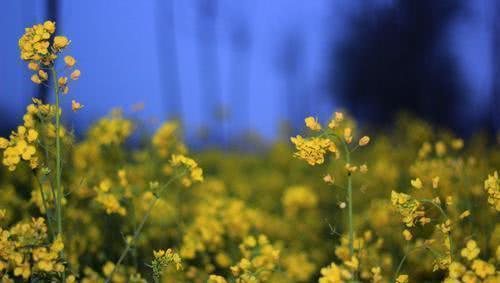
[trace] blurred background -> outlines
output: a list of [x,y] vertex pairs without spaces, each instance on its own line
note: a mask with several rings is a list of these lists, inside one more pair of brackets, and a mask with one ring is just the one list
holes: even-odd
[[[68,53],[76,57],[82,75],[65,99],[66,121],[80,135],[92,123],[115,107],[121,107],[125,112],[144,121],[153,128],[167,118],[177,118],[183,122],[187,139],[192,144],[228,145],[235,142],[245,134],[251,133],[265,141],[272,141],[285,131],[293,132],[302,126],[304,116],[313,115],[326,120],[335,109],[345,109],[362,122],[384,127],[392,123],[396,114],[404,111],[453,130],[465,136],[482,130],[492,134],[500,130],[500,2],[492,0],[463,1],[449,0],[424,0],[416,1],[394,0],[296,0],[239,0],[91,0],[81,1],[19,0],[1,2],[0,89],[0,130],[4,137],[20,121],[26,106],[34,96],[50,102],[53,98],[49,91],[30,82],[30,72],[20,59],[17,42],[26,27],[49,19],[57,22],[57,33],[65,35],[72,40]],[[69,110],[72,98],[84,104],[85,108],[75,115]]]

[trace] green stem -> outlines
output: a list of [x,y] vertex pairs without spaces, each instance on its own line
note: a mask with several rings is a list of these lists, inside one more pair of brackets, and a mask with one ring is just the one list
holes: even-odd
[[407,257],[407,254],[405,253],[398,266],[394,276],[393,282],[397,282],[396,281],[398,277],[402,267]]
[[[350,253],[351,259],[354,254],[354,248],[353,244],[354,240],[353,214],[353,209],[352,188],[352,176],[350,172],[348,172],[348,182],[347,186],[348,208],[348,213],[349,235],[349,243]],[[347,143],[345,143],[342,139],[342,143],[344,147],[345,155],[345,160],[346,164],[350,164],[350,152]]]
[[50,211],[48,207],[47,202],[44,191],[43,190],[42,182],[39,179],[35,172],[33,172],[35,176],[34,176],[36,180],[39,187],[43,205],[44,211],[45,209],[45,214],[47,221],[48,226],[52,236],[52,240],[56,239],[55,238],[55,232],[52,225],[52,217]]
[[[61,140],[60,135],[61,121],[60,123],[61,115],[60,106],[59,87],[57,77],[57,73],[53,65],[51,69],[54,88],[55,99],[56,123],[56,162],[56,198],[57,196],[56,205],[56,210],[57,230],[58,234],[63,241],[62,216],[62,196],[63,194],[61,184],[61,176],[62,172],[61,163]],[[64,250],[62,250],[60,254],[62,260],[64,260]],[[66,271],[64,270],[62,275],[64,283],[65,279]]]
[[160,197],[163,192],[170,184],[172,182],[176,179],[182,176],[186,172],[184,172],[172,178],[163,186],[160,189],[154,196],[149,205],[148,208],[139,225],[135,230],[131,240],[126,242],[126,246],[119,258],[115,264],[112,271],[108,276],[104,282],[107,283],[111,280],[118,267],[119,267],[134,244],[143,228],[153,209],[157,201]]
[[[352,186],[352,176],[351,172],[348,172],[347,181],[347,190],[348,212],[349,246],[351,260],[354,255],[354,234],[353,213],[353,209]],[[328,131],[324,134],[337,138],[343,146],[345,155],[345,160],[346,164],[350,164],[350,155],[351,151],[349,149],[348,145],[345,140],[340,137],[334,133]],[[356,274],[354,274],[354,278],[353,282],[356,282]]]
[[61,152],[60,129],[60,107],[59,88],[57,80],[57,74],[54,67],[51,68],[53,82],[54,86],[55,101],[56,121],[55,132],[56,138],[56,199],[57,197],[56,206],[57,230],[58,234],[62,237],[62,211],[61,207],[62,199],[61,176]]
[[[440,205],[436,204],[433,200],[425,199],[418,199],[419,201],[432,204],[434,206],[438,209],[444,218],[448,220],[450,219],[446,213],[442,208]],[[450,257],[453,262],[453,257],[454,253],[453,244],[451,233],[451,229],[447,234],[450,245]]]

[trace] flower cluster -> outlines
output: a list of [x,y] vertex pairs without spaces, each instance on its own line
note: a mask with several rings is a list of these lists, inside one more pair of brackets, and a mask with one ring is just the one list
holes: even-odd
[[250,236],[244,239],[243,243],[240,246],[240,250],[243,256],[241,260],[235,265],[231,267],[232,274],[237,278],[236,282],[240,283],[249,282],[264,282],[268,280],[273,271],[278,267],[278,263],[280,251],[273,247],[265,235],[259,235],[257,238]]
[[17,130],[10,135],[10,139],[0,138],[0,149],[4,149],[3,155],[3,159],[2,163],[7,166],[10,171],[14,171],[16,167],[22,160],[27,161],[32,169],[36,168],[38,165],[38,158],[36,155],[37,151],[36,144],[38,137],[38,131],[32,128],[27,127],[23,126],[19,126]]
[[496,170],[493,174],[487,176],[489,177],[484,181],[484,190],[487,192],[488,196],[488,203],[499,212],[500,210],[500,180],[498,176],[498,172]]
[[167,266],[175,266],[175,269],[178,270],[182,269],[181,257],[176,253],[175,254],[171,248],[166,250],[159,250],[153,252],[154,257],[151,265],[153,272],[153,277],[155,282],[159,282],[164,270]]
[[416,222],[420,222],[420,224],[424,225],[429,222],[429,219],[425,217],[425,213],[419,201],[413,199],[410,195],[402,193],[398,193],[392,190],[391,195],[391,200],[393,207],[397,208],[402,218],[403,223],[408,227],[415,227]]
[[316,207],[318,201],[317,197],[311,189],[303,186],[292,186],[286,190],[284,195],[282,199],[282,203],[285,209],[286,214],[289,216],[294,216],[302,209],[308,209]]
[[53,44],[51,48],[50,41],[56,29],[55,22],[47,21],[42,24],[38,24],[26,29],[24,34],[19,40],[18,44],[21,52],[21,60],[29,61],[31,65],[38,64],[38,62],[42,62],[46,66],[50,66],[57,57],[54,51],[63,49],[69,44],[69,40],[67,38],[60,36],[53,38]]
[[120,203],[118,198],[110,191],[112,187],[112,183],[109,179],[105,179],[95,188],[97,195],[95,199],[97,203],[103,206],[107,214],[115,213],[122,216],[126,216],[126,210]]
[[171,162],[172,166],[177,167],[183,167],[187,170],[188,170],[189,175],[183,177],[182,182],[185,186],[189,186],[194,182],[199,182],[203,181],[203,171],[194,160],[183,155],[178,155],[174,154],[171,158]]
[[352,275],[351,273],[347,268],[341,267],[334,263],[331,263],[330,265],[321,269],[321,276],[319,280],[319,283],[341,283],[348,282],[352,279]]
[[187,150],[183,144],[179,142],[177,137],[179,130],[179,126],[178,122],[173,121],[171,122],[167,122],[161,125],[153,136],[152,139],[152,144],[158,152],[161,158],[165,158],[170,156],[173,151],[180,154],[185,154]]
[[133,128],[133,124],[130,120],[123,118],[121,110],[114,109],[110,116],[105,118],[100,119],[95,125],[91,127],[88,134],[90,139],[100,145],[119,145],[125,142],[126,139],[132,134]]
[[314,137],[309,139],[305,139],[299,135],[291,138],[292,143],[297,147],[297,151],[294,155],[299,158],[304,160],[311,165],[324,164],[324,157],[328,152],[335,153],[338,151],[335,145],[330,139]]
[[478,258],[480,251],[475,240],[469,240],[464,248],[460,252],[461,258],[465,261],[459,261],[459,260],[451,262],[448,269],[448,276],[444,281],[445,283],[466,282],[482,282],[491,283],[500,281],[500,274],[496,269],[495,265],[498,259],[492,259],[488,262]]
[[[38,24],[26,29],[18,44],[21,52],[21,59],[28,62],[28,68],[35,72],[31,77],[32,81],[37,84],[47,81],[49,76],[47,70],[53,70],[53,66],[58,56],[71,42],[64,36],[54,36],[56,28],[55,22],[47,21],[42,24]],[[62,76],[57,79],[59,90],[65,94],[69,91],[67,76]],[[71,56],[65,56],[64,61],[67,67],[66,71],[71,71],[77,61]],[[69,76],[73,80],[77,80],[81,73],[79,69],[74,69]]]
[[31,223],[20,223],[7,230],[0,229],[0,271],[3,275],[3,280],[8,280],[11,278],[21,278],[26,281],[30,279],[59,274],[64,271],[65,267],[60,257],[60,253],[63,249],[64,245],[60,237],[57,237],[52,243],[48,243],[47,227],[43,218],[33,218]]

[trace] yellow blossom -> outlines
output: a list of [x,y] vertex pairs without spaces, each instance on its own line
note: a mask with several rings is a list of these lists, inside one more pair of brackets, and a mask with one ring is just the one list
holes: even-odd
[[321,130],[321,126],[318,122],[316,118],[312,117],[308,117],[306,118],[305,119],[305,123],[308,128],[314,131],[318,131]]
[[421,180],[419,179],[421,178],[417,178],[413,180],[411,180],[411,183],[412,187],[416,188],[417,189],[422,189],[423,185]]
[[83,108],[85,106],[81,104],[82,103],[77,102],[74,100],[72,100],[72,102],[71,106],[73,111],[75,112]]
[[40,67],[39,64],[33,61],[31,61],[30,63],[29,61],[28,67],[29,69],[34,71],[38,71]]
[[70,43],[68,39],[64,36],[56,36],[55,38],[54,36],[54,41],[53,45],[55,49],[62,49],[64,48]]
[[31,77],[31,81],[36,84],[40,84],[41,82],[41,80],[37,74],[33,74]]
[[70,77],[72,80],[76,80],[80,77],[81,73],[80,70],[76,69],[78,70],[74,70],[70,75]]
[[466,243],[466,247],[461,250],[461,256],[469,260],[469,261],[475,259],[479,254],[480,250],[477,246],[476,242],[474,240],[470,240]]
[[413,237],[413,236],[409,230],[405,229],[403,232],[403,236],[406,241],[410,241]]
[[404,274],[399,275],[396,279],[396,283],[408,283],[408,275]]
[[64,61],[66,65],[66,66],[71,67],[73,67],[76,63],[76,61],[74,57],[70,56],[66,56],[64,57]]
[[359,141],[359,146],[366,146],[370,141],[370,137],[368,136],[363,136]]

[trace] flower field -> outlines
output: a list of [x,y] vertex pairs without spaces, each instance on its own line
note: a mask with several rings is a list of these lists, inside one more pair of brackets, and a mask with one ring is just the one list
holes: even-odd
[[[21,58],[32,72],[31,82],[46,85],[54,95],[55,104],[48,104],[36,99],[26,107],[26,113],[11,136],[0,138],[0,155],[3,164],[0,170],[0,232],[0,274],[3,282],[284,282],[449,282],[500,282],[500,226],[498,215],[500,208],[500,137],[495,141],[479,134],[465,141],[448,131],[407,116],[401,116],[391,129],[361,128],[347,113],[335,112],[327,122],[307,117],[302,131],[278,141],[266,148],[249,152],[209,150],[190,151],[182,140],[182,127],[180,121],[166,121],[151,134],[141,131],[140,123],[122,111],[114,110],[91,126],[83,138],[75,138],[72,129],[63,123],[66,112],[60,106],[60,100],[72,100],[72,112],[84,111],[85,107],[71,92],[71,84],[86,76],[78,68],[78,60],[69,55],[72,42],[64,36],[56,35],[55,23],[49,21],[26,29],[19,42]],[[137,145],[131,146],[133,136]]]

